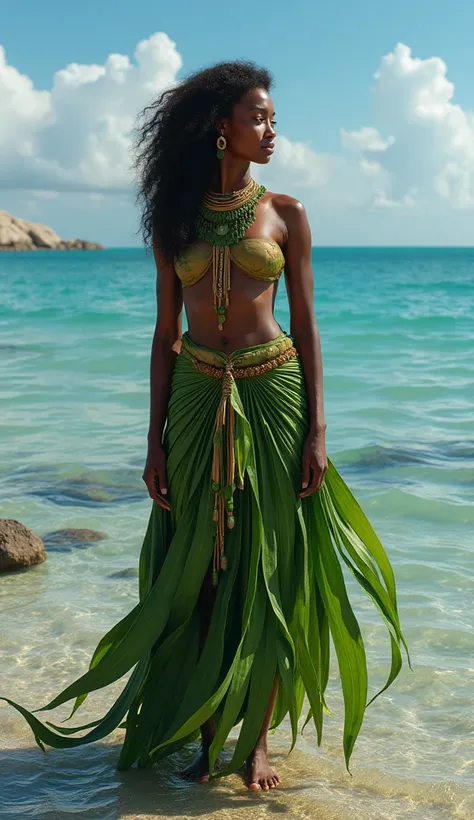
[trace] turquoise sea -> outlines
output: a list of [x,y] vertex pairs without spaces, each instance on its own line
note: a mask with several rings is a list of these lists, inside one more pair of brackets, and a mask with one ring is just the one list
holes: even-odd
[[[309,724],[290,757],[287,724],[270,738],[271,757],[282,779],[281,790],[249,795],[237,775],[206,787],[180,783],[175,771],[193,752],[192,748],[150,771],[114,771],[122,730],[105,741],[65,752],[38,749],[28,726],[14,710],[0,701],[0,816],[2,820],[76,818],[91,820],[156,817],[262,817],[284,811],[288,817],[324,820],[467,820],[474,817],[474,544],[474,249],[318,249],[314,249],[315,305],[322,341],[328,452],[381,536],[396,571],[402,624],[411,649],[413,672],[405,668],[393,686],[370,706],[351,762],[352,778],[345,770],[341,747],[343,711],[334,661],[327,700],[334,716],[326,719],[322,748],[318,748]],[[108,537],[84,548],[50,550],[46,562],[25,572],[0,575],[0,692],[32,709],[42,705],[86,669],[98,639],[137,602],[136,567],[152,502],[142,481],[148,422],[149,358],[155,318],[155,272],[152,257],[140,249],[0,254],[0,379],[1,411],[0,517],[18,519],[40,535],[63,528],[93,528]],[[369,600],[348,581],[368,650],[372,693],[384,681],[389,657],[387,634]],[[126,680],[90,696],[77,717],[81,725],[103,714]],[[290,327],[283,279],[276,302],[276,317],[285,331]],[[69,715],[70,703],[47,715],[56,724]]]

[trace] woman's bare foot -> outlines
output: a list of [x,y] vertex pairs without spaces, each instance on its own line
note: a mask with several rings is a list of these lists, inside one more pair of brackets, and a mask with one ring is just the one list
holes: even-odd
[[[184,769],[179,773],[182,778],[202,783],[209,781],[209,750],[203,747],[195,759]],[[218,757],[214,765],[214,770],[219,770],[221,761],[220,757]]]
[[247,786],[252,790],[267,790],[277,787],[280,783],[280,779],[270,766],[267,757],[267,752],[265,746],[256,746],[246,763]]

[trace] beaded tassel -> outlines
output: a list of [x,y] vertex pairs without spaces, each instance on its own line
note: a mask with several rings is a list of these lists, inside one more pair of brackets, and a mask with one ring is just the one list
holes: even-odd
[[[227,561],[224,551],[224,541],[225,523],[230,530],[234,527],[235,520],[233,514],[233,494],[235,487],[235,469],[234,436],[235,412],[230,399],[233,378],[232,365],[227,364],[223,378],[221,399],[217,412],[213,440],[212,487],[214,494],[214,501],[213,520],[216,525],[213,559],[212,585],[218,584],[218,571],[227,569]],[[224,498],[230,492],[230,498]]]
[[218,323],[218,329],[222,330],[226,316],[225,311],[229,304],[230,278],[230,265],[231,263],[229,246],[213,246],[213,253],[212,268],[213,278],[212,282],[213,294],[213,305],[214,309],[217,313]]

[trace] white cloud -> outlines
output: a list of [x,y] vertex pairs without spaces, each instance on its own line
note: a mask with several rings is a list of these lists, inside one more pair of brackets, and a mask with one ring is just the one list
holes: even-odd
[[36,91],[30,78],[20,74],[17,70],[7,64],[4,48],[0,44],[0,108],[2,116],[0,122],[0,155],[27,155],[33,153],[32,136],[37,128],[48,119],[51,110],[50,95],[47,91]]
[[404,195],[402,199],[398,200],[394,200],[387,197],[383,189],[379,189],[374,192],[372,199],[372,206],[380,208],[412,208],[416,206],[416,189],[412,189]]
[[276,175],[281,181],[283,176],[287,177],[287,182],[291,187],[318,188],[328,185],[328,184],[341,163],[341,158],[327,154],[317,153],[308,143],[292,142],[284,136],[279,136],[276,143],[274,168],[278,169]]
[[346,150],[353,151],[373,151],[371,152],[385,151],[394,142],[394,138],[391,136],[385,141],[374,127],[364,127],[358,131],[353,131],[349,132],[341,128],[341,141],[342,145]]
[[125,55],[110,54],[103,66],[71,64],[55,73],[52,91],[34,91],[32,81],[7,64],[4,50],[0,49],[0,108],[2,115],[0,126],[0,186],[16,188],[70,190],[125,190],[130,187],[131,132],[137,113],[155,96],[174,83],[182,61],[175,44],[165,33],[157,33],[137,44],[134,64]]
[[377,161],[362,157],[359,162],[358,166],[364,175],[376,177],[380,176],[383,170],[381,164]]
[[341,132],[344,147],[358,147],[367,161],[376,160],[387,175],[384,192],[387,199],[403,204],[408,196],[410,203],[416,190],[415,200],[420,206],[438,200],[452,207],[466,207],[474,204],[474,114],[453,103],[454,85],[446,78],[447,66],[438,56],[423,60],[413,57],[409,48],[400,42],[393,52],[383,57],[375,78],[373,93],[373,111],[374,127],[364,128],[357,132]]

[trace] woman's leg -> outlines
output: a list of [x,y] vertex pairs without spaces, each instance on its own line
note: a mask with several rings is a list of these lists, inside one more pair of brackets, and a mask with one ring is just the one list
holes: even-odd
[[[181,776],[200,782],[207,782],[209,779],[209,749],[215,734],[216,728],[216,720],[212,717],[201,726],[201,750],[193,762],[181,772]],[[208,633],[216,595],[217,587],[212,585],[212,577],[209,571],[205,577],[203,582],[198,600],[198,608],[200,619],[200,640],[199,653],[201,653]],[[215,763],[215,768],[219,767],[219,759]]]
[[[246,763],[247,785],[254,790],[275,788],[280,782],[279,777],[269,765],[267,757],[267,737],[277,694],[279,678],[278,673],[275,678],[268,705],[257,741],[253,750]],[[209,750],[216,731],[216,720],[212,717],[201,726],[201,749],[197,756],[188,767],[181,771],[181,775],[187,779],[196,780],[201,783],[209,781]],[[209,629],[217,588],[213,586],[210,571],[204,579],[198,600],[198,607],[200,618],[200,643],[199,652],[202,652]],[[214,767],[219,768],[219,757]]]
[[266,713],[262,725],[260,733],[255,746],[247,761],[246,772],[247,770],[247,784],[250,789],[254,790],[275,788],[280,782],[279,777],[269,765],[267,757],[267,736],[272,716],[278,689],[279,675],[277,674],[275,678]]

